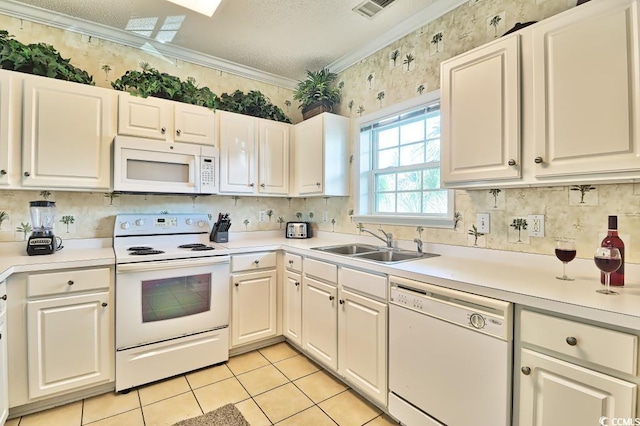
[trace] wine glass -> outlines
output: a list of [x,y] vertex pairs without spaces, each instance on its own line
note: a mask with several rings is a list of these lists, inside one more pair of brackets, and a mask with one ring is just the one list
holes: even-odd
[[566,264],[571,261],[576,257],[576,252],[575,241],[568,239],[559,239],[556,244],[555,253],[556,257],[563,263],[563,275],[560,277],[556,277],[557,279],[564,280],[573,281],[573,278],[569,278],[566,274]]
[[622,260],[620,252],[617,248],[609,247],[600,247],[596,249],[594,256],[594,261],[596,265],[605,275],[605,289],[595,290],[599,293],[613,295],[618,294],[617,292],[610,290],[610,276],[611,272],[615,271],[622,265]]

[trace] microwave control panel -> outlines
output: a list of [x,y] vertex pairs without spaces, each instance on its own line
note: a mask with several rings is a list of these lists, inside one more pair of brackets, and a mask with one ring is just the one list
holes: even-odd
[[215,157],[201,157],[200,173],[201,177],[200,184],[201,184],[200,193],[214,193],[216,189],[215,168]]

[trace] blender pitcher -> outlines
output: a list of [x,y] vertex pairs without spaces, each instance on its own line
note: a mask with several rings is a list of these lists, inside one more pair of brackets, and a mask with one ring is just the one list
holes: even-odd
[[27,243],[27,254],[32,255],[51,254],[62,248],[62,239],[54,236],[53,231],[55,220],[56,211],[55,202],[42,200],[40,201],[30,201],[30,213],[33,227],[33,231]]

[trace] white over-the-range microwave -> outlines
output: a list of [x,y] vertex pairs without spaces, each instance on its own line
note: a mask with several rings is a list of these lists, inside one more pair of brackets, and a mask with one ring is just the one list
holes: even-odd
[[113,191],[153,193],[182,194],[214,194],[218,192],[218,150],[214,147],[185,143],[161,141],[123,136],[116,136],[114,140],[114,156]]

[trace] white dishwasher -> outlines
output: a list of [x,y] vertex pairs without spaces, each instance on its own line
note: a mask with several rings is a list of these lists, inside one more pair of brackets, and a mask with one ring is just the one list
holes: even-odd
[[511,303],[396,277],[390,277],[391,289],[389,312],[389,412],[406,426],[469,426],[506,426],[511,424],[511,413],[513,310]]

